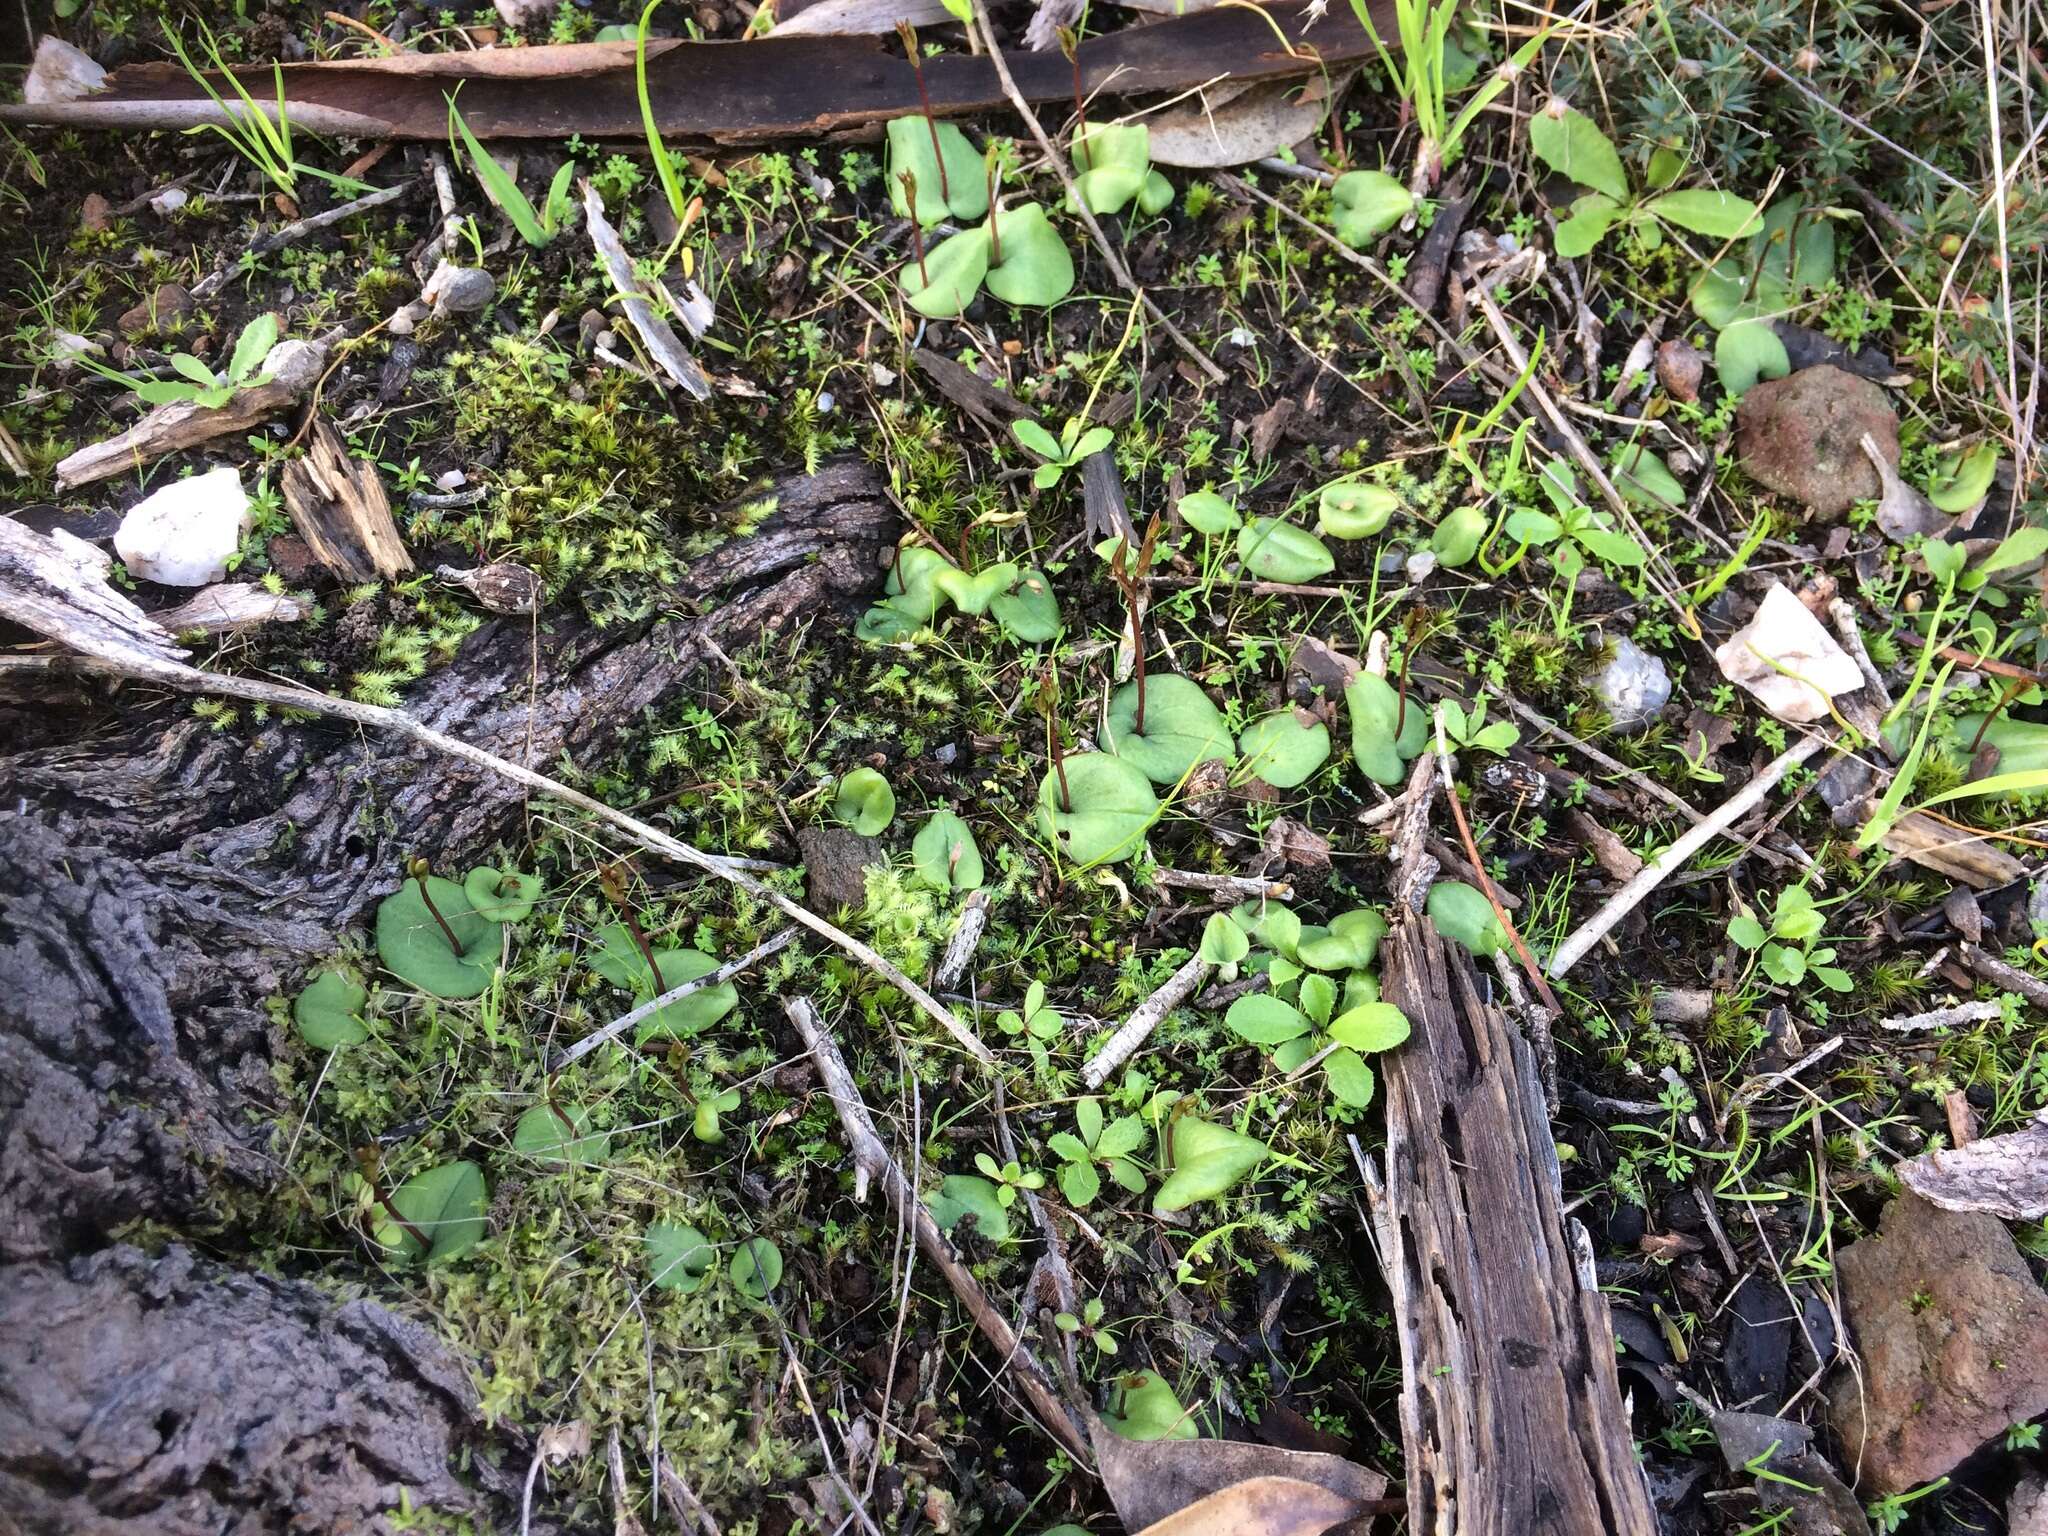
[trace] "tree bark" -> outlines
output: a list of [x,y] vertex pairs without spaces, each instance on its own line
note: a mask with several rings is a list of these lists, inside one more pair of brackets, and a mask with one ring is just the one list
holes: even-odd
[[1410,1531],[1431,1536],[1654,1536],[1657,1526],[1616,1379],[1612,1330],[1583,1233],[1562,1220],[1559,1166],[1531,1049],[1482,995],[1466,951],[1448,946],[1426,919],[1403,916],[1382,946],[1386,997],[1412,1021],[1412,1039],[1385,1059],[1389,1147],[1379,1229],[1405,1371],[1401,1402]]
[[[285,1529],[298,1498],[318,1512],[306,1528],[347,1529],[362,1487],[417,1481],[469,1432],[461,1395],[439,1390],[403,1400],[388,1434],[416,1436],[419,1454],[403,1466],[375,1438],[297,1457],[296,1492],[236,1448],[232,1423],[193,1453],[94,1443],[94,1415],[161,1397],[170,1412],[235,1413],[242,1390],[271,1392],[260,1369],[245,1384],[224,1366],[197,1386],[174,1373],[118,1396],[123,1361],[157,1358],[119,1333],[66,1359],[78,1389],[44,1380],[43,1331],[141,1297],[149,1328],[185,1340],[241,1338],[251,1317],[268,1317],[276,1339],[296,1326],[336,1355],[320,1368],[342,1383],[360,1380],[382,1326],[295,1287],[186,1264],[173,1283],[132,1250],[91,1253],[114,1227],[143,1218],[184,1230],[207,1226],[210,1194],[222,1178],[261,1187],[281,1172],[271,1149],[273,1029],[264,1007],[400,882],[402,857],[422,850],[450,863],[502,833],[523,804],[520,788],[457,759],[329,722],[242,721],[223,731],[194,719],[184,699],[130,686],[118,698],[34,695],[0,703],[0,733],[18,747],[0,766],[0,1192],[0,1508],[52,1511],[46,1529],[140,1532]],[[693,562],[677,583],[673,617],[636,629],[601,630],[570,616],[488,622],[455,660],[412,691],[406,706],[428,725],[537,768],[590,760],[688,681],[704,658],[853,609],[875,583],[898,522],[876,475],[858,462],[833,462],[815,476],[760,487],[712,516],[747,529]],[[228,1395],[220,1405],[180,1406],[194,1391]],[[259,1402],[241,1424],[269,1417]]]

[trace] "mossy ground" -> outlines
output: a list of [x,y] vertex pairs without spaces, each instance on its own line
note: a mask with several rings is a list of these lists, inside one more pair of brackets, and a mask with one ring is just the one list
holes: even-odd
[[[673,608],[675,572],[734,529],[708,515],[764,475],[845,452],[880,465],[909,522],[972,567],[1001,558],[1039,564],[1055,579],[1066,637],[1045,652],[960,615],[896,646],[861,646],[825,618],[703,673],[605,760],[565,765],[579,786],[702,847],[789,862],[795,828],[828,819],[837,776],[877,767],[900,812],[850,928],[921,977],[951,931],[956,902],[909,873],[908,838],[928,809],[956,810],[988,857],[994,918],[969,981],[981,1035],[1004,1053],[1009,1116],[1025,1164],[1054,1171],[1046,1139],[1072,1127],[1079,1063],[1196,945],[1209,904],[1153,885],[1152,867],[1236,872],[1283,813],[1333,841],[1333,868],[1301,908],[1311,918],[1385,901],[1384,830],[1356,823],[1378,800],[1352,767],[1343,729],[1331,762],[1299,790],[1172,801],[1135,865],[1075,872],[1050,856],[1030,808],[1047,770],[1033,694],[1049,661],[1069,738],[1085,733],[1107,685],[1121,609],[1082,532],[1078,477],[1030,492],[1018,447],[919,385],[905,343],[921,343],[984,369],[1056,425],[1097,392],[1144,393],[1116,458],[1140,526],[1177,488],[1228,488],[1245,510],[1278,516],[1335,474],[1380,463],[1407,508],[1386,539],[1339,546],[1332,596],[1257,591],[1235,579],[1228,544],[1182,537],[1152,590],[1154,668],[1198,678],[1236,727],[1282,702],[1287,658],[1308,635],[1361,655],[1375,629],[1394,638],[1394,667],[1423,658],[1506,692],[1705,808],[1786,742],[1712,671],[1673,610],[1629,570],[1596,570],[1575,590],[1536,554],[1496,580],[1444,571],[1416,585],[1382,553],[1412,548],[1479,480],[1502,507],[1539,503],[1502,427],[1473,430],[1500,390],[1465,370],[1402,303],[1265,206],[1178,175],[1166,216],[1117,227],[1136,273],[1227,368],[1208,388],[1086,254],[1080,294],[1050,313],[992,310],[972,321],[895,329],[902,312],[884,267],[899,257],[871,147],[793,149],[727,159],[703,191],[721,313],[705,359],[764,396],[674,408],[632,376],[598,367],[579,343],[578,319],[608,296],[575,233],[540,252],[479,219],[496,304],[484,317],[430,322],[408,341],[375,330],[412,295],[424,208],[356,220],[239,274],[183,333],[137,340],[149,352],[280,310],[293,336],[339,325],[364,338],[347,359],[351,442],[382,465],[396,503],[456,469],[488,490],[470,507],[401,509],[421,568],[516,559],[541,573],[552,612],[628,627]],[[740,983],[740,1007],[705,1034],[665,1049],[596,1052],[551,1083],[549,1054],[631,1003],[587,965],[591,934],[616,919],[598,869],[620,853],[585,823],[539,802],[500,849],[424,850],[439,863],[502,858],[548,883],[541,908],[512,937],[500,983],[483,1000],[440,1005],[387,984],[374,994],[370,1040],[327,1059],[293,1040],[281,999],[274,1189],[223,1190],[217,1229],[183,1235],[238,1258],[367,1294],[430,1319],[472,1362],[496,1419],[620,1428],[638,1454],[660,1445],[736,1536],[832,1522],[816,1412],[837,1444],[888,1400],[885,1470],[871,1507],[887,1529],[1038,1530],[1066,1519],[1106,1527],[1100,1492],[1027,1431],[958,1307],[921,1266],[899,1315],[905,1249],[886,1206],[848,1201],[848,1156],[831,1111],[775,1001],[809,996],[833,1022],[874,1112],[930,1181],[1002,1157],[988,1079],[873,977],[828,950],[786,949]],[[1872,1221],[1897,1159],[1947,1134],[1944,1095],[1961,1090],[1986,1132],[2048,1101],[2039,1016],[2006,1004],[1999,1017],[1931,1037],[1888,1036],[1873,1021],[1953,991],[1898,934],[1922,935],[1947,882],[1858,850],[1796,770],[1777,831],[1812,851],[1854,991],[1778,987],[1724,943],[1735,903],[1760,907],[1794,877],[1722,842],[1660,896],[1655,924],[1560,987],[1566,1089],[1657,1104],[1654,1116],[1572,1110],[1559,1129],[1570,1198],[1596,1231],[1617,1305],[1657,1319],[1716,1393],[1727,1276],[1687,1253],[1646,1260],[1644,1228],[1705,1246],[1704,1190],[1746,1264],[1768,1251],[1788,1278],[1826,1285],[1832,1252]],[[1378,1141],[1377,1116],[1285,1079],[1218,1014],[1178,1013],[1105,1093],[1111,1112],[1137,1112],[1164,1089],[1253,1130],[1288,1160],[1186,1225],[1113,1191],[1068,1229],[1082,1294],[1101,1297],[1116,1356],[1082,1350],[1085,1389],[1101,1402],[1120,1371],[1156,1366],[1210,1422],[1331,1446],[1399,1475],[1398,1365],[1343,1138]],[[1968,203],[1771,80],[1689,14],[1624,27],[1549,64],[1551,84],[1608,94],[1632,164],[1656,141],[1683,145],[1701,172],[1757,195],[1779,169],[1817,202],[1892,211],[1845,221],[1838,275],[1800,317],[1846,344],[1887,346],[1917,382],[1908,392],[1907,469],[1986,422],[1986,381],[2004,376],[2001,334],[1982,304],[1928,302],[1962,240],[1962,291],[1997,289]],[[189,283],[233,257],[258,190],[216,142],[49,133],[0,141],[11,211],[0,234],[17,353],[1,417],[32,473],[6,487],[15,505],[48,498],[54,463],[121,423],[118,392],[53,370],[58,331],[107,336],[115,317],[164,280]],[[1927,21],[1936,62],[1915,95],[1898,85],[1915,29],[1872,6],[1803,11],[1772,0],[1723,9],[1727,24],[1773,58],[1820,50],[1826,92],[1972,185],[1981,175],[1965,7]],[[423,575],[386,587],[317,590],[312,622],[236,641],[223,662],[384,703],[447,662],[480,621],[460,594]],[[486,1167],[490,1235],[459,1261],[392,1271],[371,1262],[341,1191],[367,1145],[394,1178],[453,1156]],[[1593,904],[1585,849],[1561,829],[1568,802],[1475,797],[1475,834],[1538,954],[1551,950]],[[631,898],[656,940],[729,958],[779,926],[750,898],[640,859]],[[1607,336],[1601,374],[1577,393],[1597,400],[1647,316],[1684,326],[1685,253],[1615,242],[1586,267]],[[1644,534],[1685,587],[1727,581],[1730,551],[1767,507],[1724,453],[1705,509],[1639,508]],[[656,1221],[693,1225],[722,1247],[760,1233],[787,1262],[767,1304],[714,1280],[693,1294],[650,1287],[641,1234]],[[1680,702],[1649,730],[1613,733],[1585,679],[1627,633],[1677,673]],[[1788,1025],[1848,1041],[1802,1084],[1700,1144],[1711,1110],[1764,1065],[1785,1065]],[[1471,154],[1496,174],[1472,222],[1543,239],[1532,166],[1507,122]],[[276,429],[218,451],[242,465],[263,512],[237,573],[283,586],[269,542],[288,528],[274,487],[294,449]],[[596,1166],[550,1167],[512,1148],[512,1124],[549,1101],[577,1106],[609,1137]],[[644,252],[645,147],[572,145]],[[299,5],[221,28],[251,58],[296,38],[327,54],[360,43]],[[106,60],[153,56],[162,18],[138,4],[97,8],[77,38]],[[121,213],[102,234],[79,229],[76,198],[96,189],[116,203],[194,169],[193,200],[171,217]],[[1037,1242],[965,1239],[976,1273],[1056,1351],[1020,1294]],[[609,1520],[601,1456],[550,1471],[547,1506],[578,1529]],[[1042,982],[1066,1024],[1040,1070],[995,1014]],[[1360,164],[1409,153],[1389,100],[1353,95],[1344,142]],[[1823,535],[1778,512],[1751,569],[1793,578],[1823,565]],[[1637,1391],[1637,1434],[1652,1459],[1697,1454],[1698,1416]],[[1867,615],[1933,603],[1924,574],[1891,559],[1862,579]],[[1518,317],[1580,374],[1560,290],[1519,299]],[[2044,659],[2038,598],[2018,596],[1994,637],[2012,662]],[[1713,390],[1663,418],[1691,442],[1722,445],[1731,409]],[[1680,830],[1655,802],[1610,825],[1645,853]],[[1714,987],[1705,1021],[1652,1016],[1657,988]],[[134,478],[55,500],[67,519],[127,505]],[[695,1104],[730,1088],[741,1103],[710,1145],[692,1134]],[[563,7],[556,41],[628,19],[616,6]],[[2029,169],[2013,212],[2015,248],[2038,236],[2039,185]],[[1295,401],[1292,433],[1262,456],[1251,424]],[[2016,889],[1988,898],[1996,937],[2021,938]],[[1951,807],[1962,821],[2009,826],[2034,804]],[[1327,200],[1300,182],[1260,184],[1315,219]],[[1922,767],[1922,792],[1962,781],[1951,749]],[[338,935],[343,961],[376,974],[363,934]],[[495,17],[415,19],[444,40]],[[1380,253],[1398,278],[1414,243],[1398,235]],[[237,710],[194,706],[223,731],[245,728]],[[1881,666],[1901,647],[1872,619]]]

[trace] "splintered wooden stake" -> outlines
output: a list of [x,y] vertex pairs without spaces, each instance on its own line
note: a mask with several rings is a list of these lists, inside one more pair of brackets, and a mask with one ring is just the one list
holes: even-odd
[[307,457],[287,463],[282,476],[282,493],[292,521],[318,562],[346,582],[388,581],[414,569],[395,524],[384,489],[373,465],[351,457],[338,431],[324,418],[314,421]]

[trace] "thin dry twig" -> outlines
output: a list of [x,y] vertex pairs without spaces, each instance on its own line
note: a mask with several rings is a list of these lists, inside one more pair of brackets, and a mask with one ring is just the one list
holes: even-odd
[[957,984],[971,963],[987,926],[990,909],[990,897],[985,889],[977,889],[969,897],[963,907],[939,964],[933,973],[932,986],[935,992],[949,991]]
[[190,290],[194,299],[204,301],[212,298],[238,273],[245,258],[264,255],[283,248],[306,236],[340,223],[359,214],[395,201],[412,190],[416,182],[410,179],[389,187],[374,191],[342,205],[295,221],[257,238],[234,260],[205,277]]
[[751,950],[704,975],[681,983],[651,1000],[636,1007],[580,1040],[559,1054],[548,1070],[552,1073],[559,1073],[599,1047],[667,1007],[699,992],[730,981],[764,959],[784,949],[798,937],[798,930],[793,926],[780,931]]
[[1108,1076],[1132,1057],[1169,1013],[1179,1006],[1203,984],[1213,967],[1198,954],[1183,964],[1144,1002],[1082,1068],[1083,1083],[1091,1089],[1099,1088]]

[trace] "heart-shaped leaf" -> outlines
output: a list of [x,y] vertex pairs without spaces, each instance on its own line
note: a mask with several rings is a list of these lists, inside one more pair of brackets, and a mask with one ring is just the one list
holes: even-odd
[[958,232],[926,251],[922,262],[913,259],[899,269],[904,295],[911,308],[930,319],[958,318],[980,293],[988,267],[990,244],[987,228],[979,226]]
[[1170,1214],[1197,1203],[1220,1196],[1243,1180],[1269,1155],[1270,1149],[1263,1143],[1241,1133],[1185,1115],[1174,1124],[1172,1139],[1174,1169],[1155,1193],[1153,1207],[1156,1214]]
[[[1076,190],[1089,210],[1099,215],[1117,213],[1143,193],[1150,193],[1149,201],[1157,201],[1157,189],[1150,186],[1149,128],[1143,124],[1083,125],[1072,143],[1072,157],[1076,172]],[[1167,183],[1167,198],[1171,198],[1171,187]]]
[[1103,1422],[1119,1436],[1136,1441],[1198,1438],[1198,1427],[1165,1378],[1146,1368],[1118,1378],[1113,1408],[1102,1415]]
[[1205,536],[1217,537],[1241,527],[1242,520],[1234,505],[1225,497],[1215,492],[1206,490],[1187,493],[1178,502],[1178,511],[1183,520]]
[[1667,510],[1684,506],[1686,498],[1683,487],[1661,456],[1641,445],[1625,447],[1616,455],[1613,464],[1617,487],[1626,499],[1638,505]]
[[485,919],[503,924],[517,924],[526,918],[543,892],[543,883],[538,877],[515,870],[481,866],[471,870],[465,879],[463,889],[474,910]]
[[1373,1100],[1376,1084],[1374,1073],[1358,1053],[1350,1048],[1340,1047],[1324,1058],[1323,1067],[1326,1081],[1334,1097],[1349,1107],[1360,1109],[1368,1107]]
[[998,299],[1015,306],[1050,306],[1069,296],[1075,285],[1075,272],[1071,254],[1040,203],[1028,203],[994,215],[995,239],[991,245],[991,260],[999,246],[1001,260],[989,266],[985,285]]
[[1056,637],[1060,627],[1059,611],[1050,580],[1041,569],[1027,568],[1020,572],[1010,589],[991,600],[991,614],[1010,638],[1022,644],[1045,644]]
[[[603,979],[630,990],[640,1003],[718,969],[718,960],[695,949],[664,949],[653,952],[659,983],[624,924],[613,924],[598,932],[599,947],[591,958],[591,966]],[[739,993],[729,980],[664,1006],[641,1025],[635,1039],[642,1044],[658,1038],[688,1038],[711,1026],[737,1006]]]
[[455,1161],[429,1168],[405,1181],[391,1195],[391,1204],[404,1221],[399,1223],[380,1210],[375,1229],[376,1240],[392,1260],[403,1263],[446,1262],[475,1245],[485,1234],[488,1191],[482,1172],[473,1162]]
[[962,818],[949,810],[941,810],[931,817],[913,840],[912,853],[915,865],[921,877],[936,889],[948,891],[970,891],[980,887],[984,879],[984,864],[971,828]]
[[1619,155],[1612,142],[1588,116],[1555,99],[1532,115],[1527,123],[1530,149],[1553,169],[1578,185],[1603,193],[1616,200],[1626,201],[1630,195],[1628,180]]
[[1324,934],[1312,939],[1305,937],[1298,946],[1297,956],[1302,963],[1326,971],[1362,969],[1372,963],[1388,925],[1379,912],[1369,909],[1356,909],[1335,917]]
[[1384,1002],[1372,1001],[1350,1008],[1330,1024],[1328,1032],[1332,1039],[1353,1050],[1368,1053],[1389,1050],[1408,1039],[1411,1032],[1410,1022],[1400,1009]]
[[560,1106],[550,1102],[531,1106],[516,1122],[513,1137],[514,1151],[546,1163],[592,1165],[602,1162],[609,1152],[609,1136],[588,1131],[590,1112],[582,1106]]
[[1199,953],[1202,960],[1212,966],[1235,965],[1249,955],[1250,941],[1244,931],[1228,914],[1218,913],[1210,917],[1204,927]]
[[1019,573],[1015,563],[1006,561],[992,564],[972,576],[950,565],[938,571],[934,579],[937,589],[963,613],[977,616],[987,611],[993,600],[1014,585]]
[[643,1233],[643,1245],[652,1275],[652,1284],[659,1289],[687,1294],[697,1291],[706,1281],[716,1259],[716,1251],[707,1236],[693,1225],[654,1222]]
[[1714,358],[1717,378],[1730,397],[1739,398],[1761,380],[1785,377],[1791,370],[1790,359],[1782,340],[1766,319],[1737,320],[1722,329],[1716,339]]
[[[1120,166],[1105,166],[1076,175],[1074,189],[1082,206],[1100,217],[1115,214],[1132,203],[1145,186],[1147,172]],[[1070,211],[1075,211],[1071,197],[1068,203]]]
[[840,780],[835,794],[834,813],[841,822],[862,836],[876,836],[887,828],[894,819],[895,797],[886,779],[872,767],[860,767],[851,771]]
[[735,1288],[743,1294],[756,1300],[765,1300],[782,1278],[783,1262],[778,1246],[765,1237],[755,1235],[739,1243],[728,1262],[728,1276]]
[[1142,213],[1149,216],[1161,213],[1172,204],[1174,196],[1172,184],[1162,173],[1155,169],[1148,172],[1140,189],[1137,200],[1139,209]]
[[1477,955],[1488,956],[1506,946],[1506,936],[1487,896],[1472,885],[1458,881],[1440,881],[1431,888],[1426,904],[1427,913],[1441,934]]
[[1250,723],[1239,737],[1238,749],[1250,774],[1279,790],[1301,786],[1327,759],[1331,750],[1328,728],[1318,719],[1303,716],[1292,708],[1278,710]]
[[315,1050],[330,1050],[367,1040],[369,1032],[359,1016],[368,996],[367,990],[343,973],[331,970],[320,973],[296,998],[293,1005],[293,1020],[303,1040]]
[[1285,1001],[1264,993],[1250,993],[1233,1001],[1225,1016],[1225,1024],[1242,1038],[1255,1045],[1272,1046],[1310,1033],[1312,1025],[1303,1013]]
[[1144,772],[1123,758],[1100,752],[1067,757],[1064,761],[1064,795],[1060,768],[1048,772],[1041,783],[1038,800],[1040,829],[1071,863],[1082,866],[1126,861],[1138,851],[1160,805]]
[[1441,566],[1453,569],[1464,566],[1475,558],[1485,538],[1489,525],[1486,515],[1478,508],[1470,505],[1456,508],[1442,519],[1432,532],[1430,547]]
[[1318,497],[1318,530],[1328,536],[1344,540],[1357,540],[1371,537],[1381,532],[1400,505],[1399,497],[1383,487],[1355,480],[1342,480],[1323,486]]
[[1346,702],[1352,725],[1352,748],[1361,773],[1387,788],[1401,783],[1405,765],[1423,750],[1427,740],[1425,712],[1418,700],[1403,710],[1401,698],[1385,679],[1372,673],[1362,673],[1346,688]]
[[1177,784],[1199,763],[1212,760],[1231,761],[1234,756],[1230,734],[1221,713],[1199,685],[1182,676],[1163,674],[1149,677],[1145,686],[1143,731],[1137,729],[1138,684],[1134,681],[1119,689],[1108,704],[1103,735],[1103,747],[1137,767],[1155,784]]
[[[501,953],[501,926],[475,913],[463,887],[431,875],[425,882],[433,911],[413,878],[378,905],[374,930],[381,962],[397,977],[419,990],[447,1000],[479,997],[492,983]],[[451,946],[443,921],[455,936]]]
[[936,1224],[950,1234],[962,1220],[971,1217],[978,1232],[988,1241],[999,1244],[1007,1240],[1011,1232],[1009,1213],[998,1198],[996,1185],[987,1179],[973,1174],[954,1174],[945,1176],[936,1190],[926,1196],[925,1203]]
[[951,218],[962,222],[979,219],[988,211],[988,190],[984,159],[955,124],[913,116],[893,120],[887,124],[887,176],[892,207],[899,218],[912,216],[903,178],[906,173],[915,178],[917,223],[926,228]]
[[1400,180],[1382,171],[1352,171],[1339,176],[1331,187],[1332,222],[1339,239],[1354,247],[1365,245],[1401,222],[1415,206],[1414,196]]
[[1334,569],[1335,559],[1321,540],[1306,530],[1284,520],[1262,517],[1248,520],[1238,534],[1237,555],[1244,568],[1262,579],[1289,584],[1305,583]]

